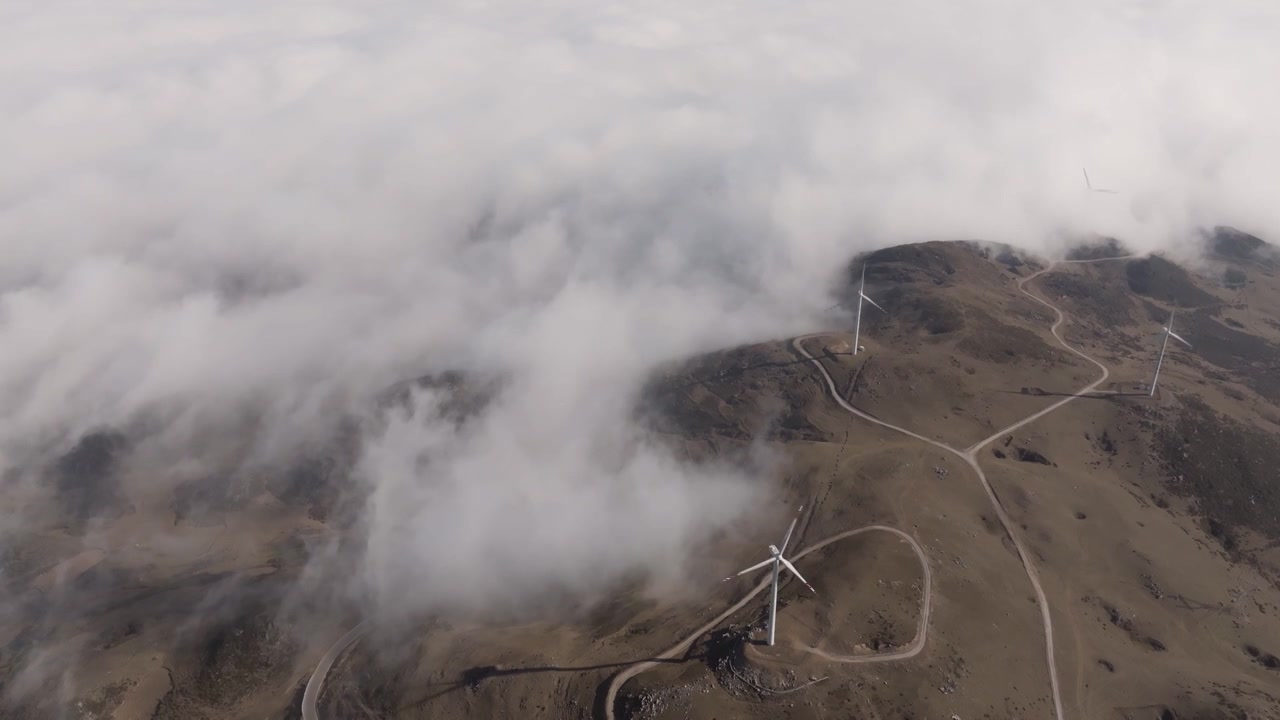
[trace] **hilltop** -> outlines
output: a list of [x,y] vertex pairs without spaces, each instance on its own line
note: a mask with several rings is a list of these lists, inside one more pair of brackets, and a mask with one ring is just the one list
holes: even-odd
[[[924,650],[908,660],[865,664],[832,662],[819,655],[873,657],[910,645],[921,617],[924,579],[912,548],[886,531],[851,535],[797,561],[819,596],[790,581],[782,589],[778,648],[755,645],[765,610],[761,595],[682,651],[616,688],[618,718],[1054,717],[1040,608],[1009,534],[975,473],[957,454],[853,415],[833,401],[818,362],[846,403],[870,417],[960,451],[991,437],[975,456],[1041,580],[1056,636],[1055,654],[1063,704],[1072,718],[1280,718],[1280,435],[1280,264],[1271,245],[1237,230],[1210,232],[1202,258],[1131,257],[1120,241],[1102,238],[1055,265],[1006,247],[970,242],[902,245],[851,258],[827,328],[800,343],[784,338],[688,358],[654,372],[634,413],[652,437],[689,462],[735,461],[764,446],[776,458],[766,511],[705,549],[709,580],[685,597],[660,602],[623,584],[590,608],[549,603],[527,617],[436,617],[411,627],[377,628],[335,664],[318,705],[322,717],[603,717],[610,678],[640,660],[656,657],[743,596],[750,582],[718,583],[723,574],[751,564],[802,503],[797,549],[871,524],[900,529],[917,540],[929,560],[933,601]],[[350,427],[295,465],[254,476],[189,480],[164,497],[137,497],[117,468],[130,439],[111,429],[87,437],[49,467],[48,531],[5,548],[4,570],[18,588],[15,614],[5,619],[0,681],[13,690],[29,664],[59,657],[77,672],[59,677],[81,717],[297,717],[303,687],[327,646],[360,618],[357,607],[311,606],[289,590],[313,581],[303,573],[310,552],[352,532],[357,432]],[[414,386],[442,392],[441,412],[460,426],[502,393],[500,383],[451,371],[390,388],[382,403],[401,404]],[[160,526],[183,544],[170,556],[140,548],[110,555],[83,549],[86,533]],[[1000,431],[1097,381],[1100,370],[1051,334],[1056,312],[1027,292],[1064,312],[1059,335],[1110,371],[1096,391],[1008,434]],[[1173,312],[1176,330],[1195,346],[1170,352],[1154,397],[1146,392],[1163,324]],[[12,718],[46,717],[59,696],[53,684],[10,708]],[[864,307],[858,353],[853,354],[852,311],[864,263],[868,293],[886,312]]]

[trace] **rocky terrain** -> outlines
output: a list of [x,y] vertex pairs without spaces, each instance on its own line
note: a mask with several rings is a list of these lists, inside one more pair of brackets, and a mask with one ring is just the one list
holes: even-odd
[[[1067,314],[1061,335],[1111,371],[1098,391],[993,441],[977,458],[1040,573],[1057,640],[1055,655],[1067,717],[1109,720],[1280,718],[1280,278],[1280,254],[1258,238],[1224,227],[1207,234],[1200,258],[1128,257],[1122,242],[1106,238],[1077,249],[1026,287]],[[924,595],[919,564],[908,545],[884,532],[843,539],[797,563],[820,594],[788,581],[780,597],[779,646],[760,646],[764,596],[620,688],[614,709],[617,718],[1052,718],[1040,611],[1009,538],[972,470],[951,453],[852,416],[835,404],[815,367],[785,337],[683,360],[654,372],[635,411],[638,422],[688,462],[738,460],[764,445],[780,459],[770,485],[776,502],[762,518],[702,549],[721,574],[751,563],[800,504],[807,506],[796,547],[872,523],[899,528],[921,542],[933,573],[934,606],[924,651],[900,662],[839,663],[823,657],[890,653],[912,643]],[[135,495],[117,460],[132,449],[126,432],[106,430],[85,437],[47,468],[47,493],[20,499],[45,530],[4,543],[0,666],[6,718],[297,718],[303,687],[327,646],[361,617],[357,602],[321,600],[304,568],[315,552],[349,553],[360,490],[350,479],[358,434],[350,428],[294,465],[244,477],[186,479],[161,498]],[[1018,282],[1048,267],[1047,260],[976,242],[891,247],[852,260],[826,329],[805,342],[848,403],[877,419],[963,449],[1097,380],[1098,370],[1050,335],[1054,312],[1018,291]],[[434,717],[598,718],[606,715],[604,687],[623,669],[659,654],[732,605],[750,586],[712,578],[692,596],[657,602],[619,586],[604,603],[552,616],[420,618],[411,627],[378,627],[334,665],[319,705],[322,717]],[[444,372],[390,389],[383,402],[391,408],[417,385],[443,392],[442,412],[460,424],[502,393],[501,382]],[[1146,393],[1162,326],[1171,314],[1193,348],[1171,348],[1154,398]],[[860,353],[853,355],[851,303],[865,262],[868,293],[888,311],[863,315]],[[149,548],[112,544],[150,528],[165,541]]]

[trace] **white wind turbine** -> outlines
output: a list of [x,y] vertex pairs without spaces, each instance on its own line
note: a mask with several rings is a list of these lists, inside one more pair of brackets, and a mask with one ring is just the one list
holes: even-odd
[[1162,362],[1166,352],[1168,340],[1171,337],[1185,344],[1188,348],[1192,347],[1190,343],[1172,331],[1174,316],[1174,311],[1172,310],[1169,318],[1168,325],[1162,327],[1164,334],[1161,350],[1159,354],[1152,381],[1150,387],[1149,397],[1153,397],[1155,392]]
[[1086,170],[1082,167],[1087,189],[1094,192],[1113,194],[1118,194],[1118,191],[1109,189],[1095,188],[1092,185]]
[[[798,511],[797,518],[793,519],[780,547],[770,544],[769,549],[771,555],[769,559],[745,569],[733,576],[724,579],[727,582],[737,577],[771,565],[772,569],[772,583],[768,625],[768,645],[773,646],[775,642],[776,616],[780,570],[784,566],[792,573],[816,595],[816,591],[797,570],[792,563],[783,556],[799,516]],[[800,511],[804,510],[802,505]]]
[[858,300],[855,323],[855,335],[853,345],[853,354],[856,355],[860,348],[859,344],[861,312],[864,300],[883,312],[888,312],[865,294],[865,280],[866,264],[864,263],[861,274],[861,278],[858,293]]

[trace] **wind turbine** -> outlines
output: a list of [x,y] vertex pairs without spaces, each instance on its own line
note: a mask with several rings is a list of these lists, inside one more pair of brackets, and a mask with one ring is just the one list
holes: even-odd
[[[796,518],[792,520],[781,546],[769,545],[771,558],[747,568],[732,576],[725,578],[726,582],[732,580],[737,577],[771,565],[772,569],[772,583],[768,625],[768,645],[772,647],[775,643],[776,615],[780,570],[784,566],[792,573],[816,595],[816,592],[789,560],[783,556],[799,516],[799,511]],[[802,505],[800,511],[804,510]]]
[[862,268],[860,284],[858,294],[858,300],[855,324],[855,335],[853,345],[853,354],[856,355],[859,350],[860,321],[863,301],[869,302],[878,309],[887,314],[887,311],[876,303],[865,294],[865,279],[866,265],[865,262]]
[[1092,185],[1086,170],[1082,167],[1082,171],[1086,182],[1086,186],[1089,191],[1112,194],[1117,194],[1118,191],[1109,189],[1095,188]]
[[1169,318],[1168,325],[1162,327],[1164,334],[1161,350],[1156,365],[1153,379],[1150,388],[1149,397],[1153,397],[1155,391],[1163,359],[1165,355],[1168,341],[1171,336],[1184,344],[1189,348],[1192,347],[1190,343],[1172,331],[1174,315],[1174,311],[1172,310]]

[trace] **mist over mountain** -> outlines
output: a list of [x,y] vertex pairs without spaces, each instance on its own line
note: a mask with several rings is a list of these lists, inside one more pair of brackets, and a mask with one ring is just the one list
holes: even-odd
[[[680,585],[696,547],[772,496],[760,481],[771,461],[749,448],[731,462],[695,462],[650,439],[635,418],[641,391],[655,369],[682,357],[818,329],[856,253],[917,241],[974,237],[1054,258],[1093,236],[1114,237],[1130,252],[1199,262],[1212,227],[1240,228],[1212,251],[1237,256],[1257,250],[1247,237],[1280,238],[1280,213],[1270,190],[1280,149],[1280,100],[1267,91],[1280,67],[1280,9],[1244,0],[1206,5],[1089,0],[1017,6],[991,0],[946,4],[699,2],[432,3],[78,2],[11,2],[0,10],[0,473],[0,541],[55,530],[85,547],[125,547],[161,536],[179,557],[200,558],[187,524],[248,503],[265,487],[306,509],[312,496],[348,535],[323,555],[359,566],[323,592],[367,599],[390,614],[486,603],[503,585],[517,600],[562,592],[588,603],[610,585],[642,577],[656,594]],[[448,392],[426,386],[391,410],[381,400],[399,382],[456,371],[492,392],[462,420],[446,410]],[[115,519],[176,515],[167,528],[111,524]],[[1119,193],[1090,193],[1080,168],[1096,183]]]

